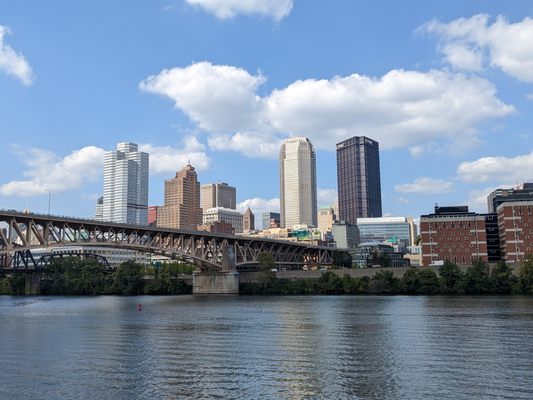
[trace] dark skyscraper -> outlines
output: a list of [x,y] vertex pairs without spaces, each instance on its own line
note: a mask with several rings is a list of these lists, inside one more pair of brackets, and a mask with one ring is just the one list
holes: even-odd
[[337,160],[338,198],[339,204],[339,220],[353,224],[357,223],[357,218],[370,218],[382,216],[379,152],[379,145],[377,141],[364,137],[354,137],[337,144]]

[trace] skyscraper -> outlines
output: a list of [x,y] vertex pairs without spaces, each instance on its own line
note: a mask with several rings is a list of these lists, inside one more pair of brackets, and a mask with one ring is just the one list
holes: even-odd
[[336,148],[337,158],[337,169],[339,212],[338,219],[355,225],[358,218],[373,218],[382,216],[379,152],[379,143],[366,137],[361,137],[353,137],[337,144]]
[[255,229],[255,217],[252,211],[248,206],[243,215],[243,228],[244,232],[248,232],[256,230]]
[[200,187],[194,167],[187,165],[180,171],[176,172],[175,178],[165,180],[164,203],[163,207],[158,208],[156,226],[165,228],[195,230],[197,226],[202,224],[202,210],[200,207]]
[[149,166],[149,155],[144,152],[139,152],[137,144],[124,142],[117,145],[117,150],[106,152],[104,158],[104,177],[103,210],[102,216],[103,220],[112,222],[147,225],[148,192]]
[[282,144],[279,157],[280,163],[280,193],[281,227],[292,227],[296,225],[306,224],[313,227],[317,227],[317,198],[316,175],[316,156],[312,145],[308,138],[298,137],[288,139]]
[[220,181],[219,183],[207,184],[201,186],[201,206],[204,211],[211,208],[221,207],[236,210],[236,188]]

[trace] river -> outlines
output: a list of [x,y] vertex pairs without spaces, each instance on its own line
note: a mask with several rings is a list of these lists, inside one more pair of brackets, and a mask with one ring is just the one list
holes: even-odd
[[533,399],[533,297],[360,296],[258,297],[251,296],[221,297],[184,296],[168,297],[103,297],[0,297],[0,399],[177,399],[181,398],[202,399],[215,398],[258,399],[262,398],[317,399],[459,399],[486,398]]

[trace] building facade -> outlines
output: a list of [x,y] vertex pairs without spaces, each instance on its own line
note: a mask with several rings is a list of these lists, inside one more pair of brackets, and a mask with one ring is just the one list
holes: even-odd
[[382,216],[379,150],[379,143],[366,137],[353,137],[336,145],[339,212],[338,219],[355,225],[358,218],[374,218]]
[[202,210],[200,207],[200,187],[194,167],[189,164],[180,171],[177,172],[175,177],[171,179],[165,180],[164,206],[157,209],[157,226],[165,228],[195,230],[197,226],[202,224]]
[[213,221],[206,224],[199,225],[196,230],[202,231],[206,231],[212,233],[235,235],[235,228],[231,224],[224,221]]
[[322,235],[322,239],[325,240],[328,233],[331,233],[333,224],[336,220],[336,216],[333,208],[328,207],[326,208],[321,208],[318,212],[317,220],[318,224],[318,228]]
[[383,242],[387,241],[393,244],[401,243],[404,248],[406,248],[413,245],[413,231],[414,227],[411,220],[405,217],[382,217],[380,218],[357,218],[357,224],[361,242]]
[[335,222],[332,226],[332,234],[334,239],[336,243],[336,248],[349,249],[355,249],[359,243],[359,231],[357,225],[352,224],[345,222]]
[[244,232],[248,232],[256,230],[255,229],[255,218],[253,213],[252,210],[248,207],[245,211],[243,215],[243,228]]
[[148,222],[147,220],[148,225],[153,225],[153,226],[157,225],[157,219],[158,211],[160,208],[160,206],[149,206],[148,209]]
[[291,227],[295,225],[305,224],[312,227],[317,227],[317,198],[316,175],[316,157],[314,149],[309,139],[300,137],[288,139],[282,144],[279,157],[280,171],[280,191],[281,227]]
[[262,230],[269,229],[272,227],[276,227],[279,228],[281,223],[280,214],[281,213],[270,212],[266,212],[262,214]]
[[138,144],[124,142],[117,145],[117,150],[106,152],[104,156],[104,177],[103,208],[102,217],[104,221],[142,225],[147,225],[149,166],[149,157],[147,153],[138,151]]
[[471,265],[475,260],[489,261],[488,252],[486,215],[469,212],[467,206],[447,207],[440,207],[436,206],[433,214],[421,216],[420,225],[422,256],[422,266],[435,265],[447,261],[462,265]]
[[487,201],[488,209],[489,213],[497,213],[497,209],[499,205],[505,202],[529,201],[533,201],[533,183],[524,183],[515,188],[501,189],[497,189],[490,193],[487,197]]
[[103,196],[100,196],[97,200],[95,211],[94,219],[98,221],[103,221]]
[[208,224],[217,221],[223,221],[227,223],[232,225],[235,230],[235,233],[238,234],[243,233],[243,214],[235,210],[219,207],[208,209],[203,211],[203,225]]
[[502,260],[508,263],[522,262],[525,256],[533,254],[533,201],[517,201],[515,202],[504,202],[498,205],[497,210],[497,216]]
[[228,183],[220,182],[222,183],[205,184],[201,186],[201,207],[205,210],[212,208],[220,207],[236,210],[236,188],[227,184]]

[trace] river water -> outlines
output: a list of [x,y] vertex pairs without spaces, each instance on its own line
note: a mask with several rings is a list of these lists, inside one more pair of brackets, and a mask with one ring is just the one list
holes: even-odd
[[[135,399],[222,398],[358,399],[457,399],[490,398],[533,399],[533,297],[408,297],[398,296],[322,297],[216,297],[179,296],[167,297],[0,297],[0,399]],[[142,311],[138,311],[137,303],[142,303]]]

